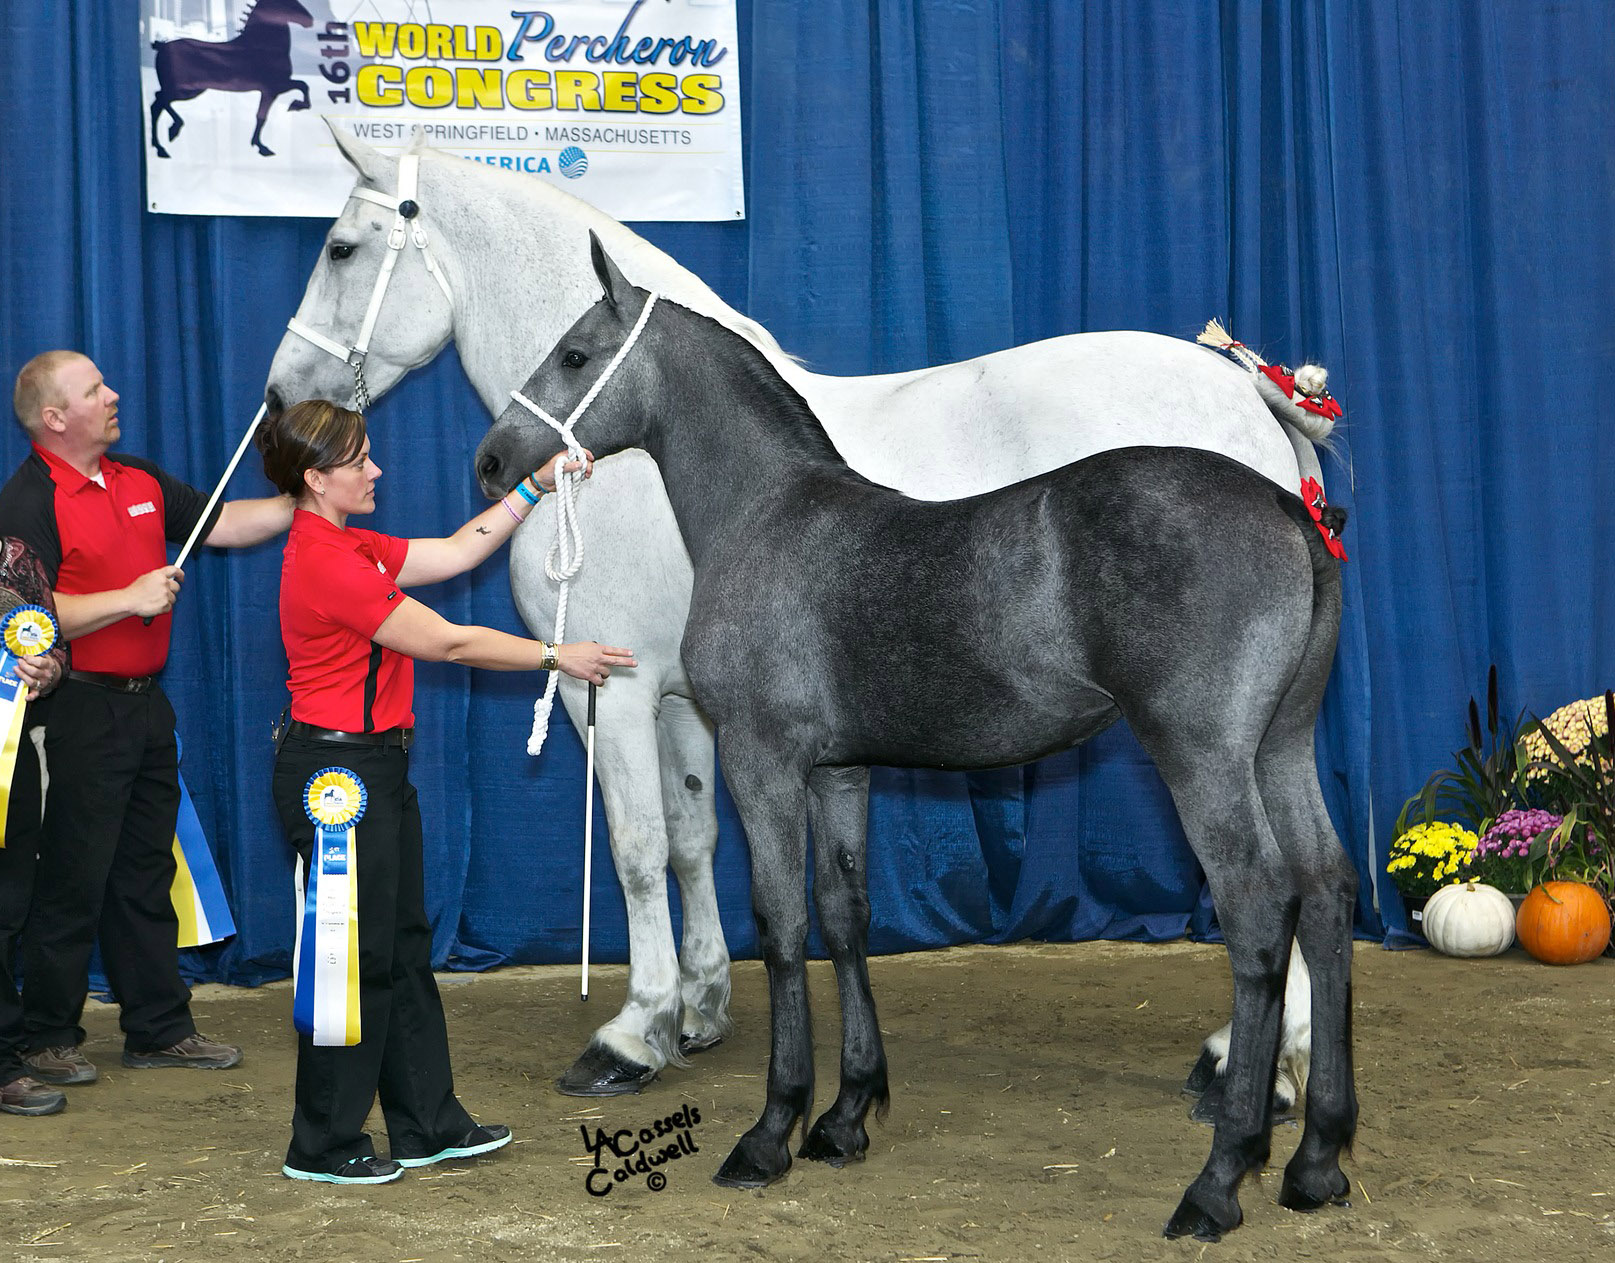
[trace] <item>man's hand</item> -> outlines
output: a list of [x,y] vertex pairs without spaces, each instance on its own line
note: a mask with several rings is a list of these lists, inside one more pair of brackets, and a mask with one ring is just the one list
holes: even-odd
[[168,565],[143,574],[124,589],[132,614],[149,619],[167,612],[174,606],[184,578],[183,572],[178,566]]

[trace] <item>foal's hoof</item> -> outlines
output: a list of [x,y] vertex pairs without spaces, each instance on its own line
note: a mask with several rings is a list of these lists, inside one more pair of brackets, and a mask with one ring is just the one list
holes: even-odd
[[831,1122],[827,1113],[814,1124],[798,1152],[798,1157],[809,1160],[823,1162],[836,1168],[844,1167],[848,1162],[863,1160],[868,1147],[868,1133],[860,1123],[849,1127]]
[[1350,1191],[1349,1179],[1337,1169],[1312,1176],[1296,1176],[1287,1167],[1278,1199],[1282,1206],[1298,1212],[1311,1213],[1327,1205],[1349,1208],[1351,1204],[1348,1198]]
[[1189,1116],[1194,1121],[1215,1126],[1224,1098],[1224,1085],[1222,1080],[1214,1079],[1212,1083],[1205,1088],[1190,1110]]
[[556,1089],[565,1095],[588,1097],[605,1097],[638,1093],[657,1076],[657,1069],[631,1061],[600,1045],[591,1044],[556,1082]]
[[301,100],[298,100],[291,103],[288,107],[288,112],[293,112],[310,109],[309,103]]
[[704,1034],[700,1035],[680,1034],[679,1049],[681,1055],[688,1056],[707,1051],[717,1046],[723,1042],[723,1036],[719,1034]]
[[265,157],[274,156],[274,151],[259,143],[256,147],[257,151],[260,155]]
[[1216,1081],[1216,1059],[1208,1049],[1203,1048],[1198,1060],[1192,1068],[1181,1090],[1190,1096],[1199,1096],[1206,1092]]
[[[1218,1078],[1206,1089],[1189,1111],[1189,1117],[1194,1121],[1215,1126],[1224,1098],[1224,1081]],[[1275,1124],[1291,1122],[1296,1119],[1294,1102],[1285,1099],[1275,1091],[1272,1101],[1271,1121]],[[1188,1092],[1187,1085],[1183,1091]]]
[[742,1138],[713,1177],[713,1182],[721,1186],[742,1189],[764,1188],[782,1178],[789,1170],[791,1161],[788,1149],[784,1144],[775,1145],[754,1141],[749,1135]]
[[1236,1228],[1242,1223],[1242,1212],[1236,1202],[1220,1214],[1198,1203],[1191,1193],[1186,1193],[1179,1206],[1163,1230],[1163,1236],[1170,1239],[1192,1236],[1200,1241],[1215,1242],[1220,1240],[1223,1234]]

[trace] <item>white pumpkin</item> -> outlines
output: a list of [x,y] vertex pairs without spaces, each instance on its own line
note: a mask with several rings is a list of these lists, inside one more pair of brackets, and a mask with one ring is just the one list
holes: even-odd
[[1430,945],[1445,954],[1460,957],[1486,957],[1498,955],[1511,945],[1515,936],[1515,910],[1508,896],[1491,886],[1471,881],[1444,887],[1426,901],[1423,918],[1423,932]]

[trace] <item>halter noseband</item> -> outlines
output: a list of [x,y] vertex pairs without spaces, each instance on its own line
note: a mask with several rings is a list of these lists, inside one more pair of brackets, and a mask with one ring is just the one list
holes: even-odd
[[574,433],[575,425],[612,377],[640,337],[658,300],[658,295],[651,291],[628,337],[615,354],[605,370],[575,407],[564,422],[556,420],[551,414],[518,390],[510,391],[511,398],[558,433],[570,454],[579,455],[582,449]]
[[364,188],[354,188],[349,196],[374,203],[395,211],[395,220],[387,239],[388,252],[384,259],[356,341],[350,348],[318,332],[294,317],[287,322],[287,329],[353,367],[355,381],[355,400],[361,412],[368,411],[371,400],[364,378],[363,367],[369,352],[369,342],[396,263],[406,243],[411,242],[420,251],[426,268],[453,308],[453,296],[446,277],[432,256],[424,227],[418,217],[420,209],[417,200],[419,154],[409,153],[399,159],[397,197]]

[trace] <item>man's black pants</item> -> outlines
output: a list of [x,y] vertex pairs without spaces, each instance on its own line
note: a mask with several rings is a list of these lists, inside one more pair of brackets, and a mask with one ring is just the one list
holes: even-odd
[[311,862],[315,832],[304,806],[304,790],[314,773],[332,766],[352,771],[366,787],[367,807],[357,824],[354,850],[358,889],[361,1042],[351,1047],[317,1047],[308,1035],[299,1035],[293,1134],[286,1161],[299,1169],[318,1170],[351,1158],[374,1156],[375,1149],[363,1126],[379,1092],[393,1156],[427,1156],[459,1141],[475,1124],[454,1096],[445,1017],[431,966],[431,929],[425,908],[421,820],[416,793],[408,778],[408,753],[399,748],[327,743],[287,736],[276,760],[272,792],[284,829],[305,867]]
[[81,1044],[85,1033],[79,1024],[87,994],[89,960],[97,937],[129,1052],[148,1052],[169,1047],[196,1031],[189,1010],[190,993],[178,970],[178,924],[170,894],[176,870],[172,847],[180,794],[174,711],[159,687],[135,695],[68,678],[48,700],[45,746],[48,785],[32,909],[23,938],[25,1027],[28,1050]]

